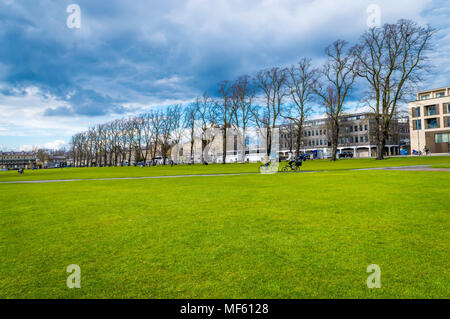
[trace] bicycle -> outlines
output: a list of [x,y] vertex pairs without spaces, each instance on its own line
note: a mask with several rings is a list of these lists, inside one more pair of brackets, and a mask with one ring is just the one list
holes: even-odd
[[280,170],[283,172],[295,171],[296,172],[300,171],[301,165],[297,165],[295,162],[292,166],[288,163]]

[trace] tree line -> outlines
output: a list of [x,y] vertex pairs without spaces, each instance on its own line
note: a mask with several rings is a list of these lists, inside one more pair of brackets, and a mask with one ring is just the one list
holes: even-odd
[[[213,95],[205,93],[187,105],[172,105],[135,116],[97,125],[73,136],[71,142],[71,151],[76,165],[101,166],[130,164],[133,152],[137,160],[145,164],[157,156],[162,156],[165,165],[172,146],[187,138],[190,142],[190,158],[193,158],[195,138],[201,140],[202,153],[215,138],[209,134],[211,127],[220,130],[222,137],[222,162],[226,163],[227,145],[227,134],[230,128],[239,135],[241,141],[245,141],[247,131],[250,127],[264,128],[267,156],[271,153],[273,130],[281,123],[288,123],[294,128],[295,144],[295,154],[299,155],[305,120],[313,113],[323,109],[327,117],[329,140],[331,144],[331,160],[336,161],[344,106],[357,82],[366,87],[363,101],[371,110],[371,115],[376,124],[375,133],[377,152],[377,159],[383,159],[385,145],[390,135],[391,123],[400,105],[408,99],[423,79],[424,72],[429,68],[428,54],[432,49],[431,41],[434,31],[430,26],[422,26],[411,20],[400,20],[395,23],[369,29],[363,33],[358,42],[352,45],[343,40],[337,40],[325,49],[326,61],[321,67],[314,67],[311,58],[303,58],[297,63],[288,67],[274,67],[261,70],[251,75],[243,75],[234,80],[221,81]],[[241,146],[241,161],[245,163],[245,142]]]

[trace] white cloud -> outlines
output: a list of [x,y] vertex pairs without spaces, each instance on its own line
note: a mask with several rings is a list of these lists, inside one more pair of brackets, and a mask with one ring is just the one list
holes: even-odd
[[57,150],[61,149],[67,146],[66,142],[62,140],[56,140],[44,144],[42,145],[28,145],[30,144],[21,145],[19,149],[21,151],[31,151],[34,149],[43,148],[41,149]]
[[[225,78],[253,72],[261,68],[292,63],[302,56],[312,56],[316,63],[322,61],[324,47],[337,38],[353,41],[366,29],[367,5],[374,3],[380,6],[382,23],[393,22],[400,18],[410,18],[422,23],[445,23],[448,13],[443,10],[446,1],[434,2],[430,0],[304,0],[194,0],[159,2],[136,0],[130,5],[127,1],[111,0],[106,7],[91,1],[79,0],[82,12],[82,28],[75,32],[59,25],[65,23],[65,6],[62,2],[33,6],[31,1],[16,2],[7,0],[9,10],[38,27],[30,27],[29,39],[41,39],[46,44],[54,42],[64,44],[62,52],[71,58],[70,51],[77,52],[73,59],[92,55],[93,59],[108,53],[99,65],[79,63],[80,69],[68,69],[79,84],[103,94],[119,98],[127,113],[122,115],[90,117],[86,116],[54,117],[43,116],[43,111],[69,105],[63,99],[68,99],[76,93],[74,88],[64,88],[61,98],[45,94],[37,85],[27,86],[22,94],[8,95],[0,94],[0,142],[9,146],[34,143],[41,145],[63,141],[68,142],[71,135],[93,125],[147,110],[152,105],[165,105],[173,103],[184,103]],[[441,70],[448,69],[449,61],[448,28],[440,32],[439,49],[433,58],[439,60]],[[4,80],[16,67],[0,61],[0,80]],[[446,71],[426,83],[437,86],[448,80]],[[12,137],[21,137],[19,142],[5,142]],[[35,136],[40,136],[40,141],[30,140]],[[349,108],[358,107],[355,102]],[[120,51],[124,46],[129,51]],[[130,44],[125,39],[133,39]],[[38,61],[44,66],[45,61]],[[117,44],[109,46],[109,42]]]

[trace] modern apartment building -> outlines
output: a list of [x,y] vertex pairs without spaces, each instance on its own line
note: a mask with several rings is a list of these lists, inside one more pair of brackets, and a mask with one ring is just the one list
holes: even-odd
[[409,103],[410,129],[411,149],[423,152],[427,149],[433,154],[446,154],[450,153],[450,87],[436,89],[419,92],[417,95],[417,100]]
[[[354,114],[347,114],[342,116],[338,148],[338,153],[344,152],[348,152],[352,153],[354,157],[371,157],[376,156],[375,121],[370,113],[356,113]],[[331,140],[327,120],[325,116],[324,117],[306,121],[304,127],[300,151],[307,153],[314,152],[318,158],[328,158],[331,154]],[[391,125],[391,134],[386,144],[385,151],[385,156],[400,155],[402,149],[409,149],[409,127],[408,118],[395,118]],[[280,149],[284,157],[295,149],[296,134],[294,134],[292,128],[288,125],[284,125],[280,131]]]

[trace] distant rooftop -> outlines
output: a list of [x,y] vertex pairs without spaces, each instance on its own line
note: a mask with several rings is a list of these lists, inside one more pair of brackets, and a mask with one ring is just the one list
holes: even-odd
[[418,92],[417,94],[416,101],[424,101],[428,100],[433,99],[448,97],[450,96],[450,87],[446,87],[442,88],[439,88],[422,91]]
[[0,155],[33,155],[36,153],[32,152],[28,152],[24,151],[18,152],[13,151],[5,152],[0,151]]

